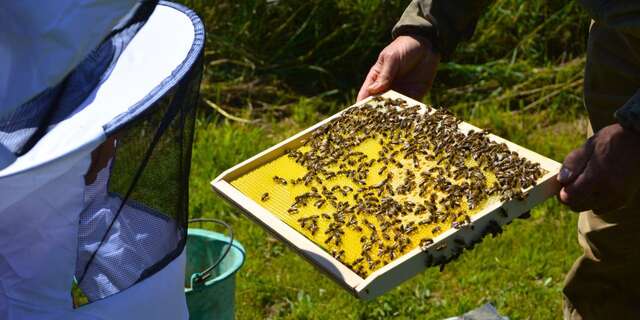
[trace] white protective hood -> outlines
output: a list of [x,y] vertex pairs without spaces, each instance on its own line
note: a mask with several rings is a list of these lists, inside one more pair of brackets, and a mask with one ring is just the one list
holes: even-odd
[[104,39],[119,22],[125,20],[128,14],[133,12],[139,0],[58,0],[52,1],[30,0],[0,0],[0,71],[0,118],[37,94],[61,81],[80,61]]
[[[79,215],[86,208],[84,175],[91,163],[91,151],[107,139],[103,127],[142,101],[153,99],[153,95],[161,95],[185,73],[195,47],[202,47],[201,25],[194,13],[178,6],[164,3],[158,6],[148,21],[123,51],[108,75],[74,114],[51,130],[27,153],[0,171],[0,319],[187,319],[183,285],[185,260],[184,253],[159,272],[128,289],[73,311],[70,292],[76,265]],[[81,59],[79,52],[87,53],[103,38],[76,23],[74,16],[84,9],[82,23],[89,19],[102,30],[112,28],[132,7],[136,1],[76,0],[36,1],[0,1],[0,30],[10,26],[11,33],[1,32],[0,65],[14,64],[21,59],[34,58],[20,64],[27,66],[25,70],[12,70],[7,74],[0,73],[0,101],[5,102],[9,92],[16,91],[9,106],[54,83]],[[51,30],[56,30],[56,42],[50,39],[21,56],[6,53],[7,38],[9,47],[25,46],[16,38],[19,31],[10,16],[29,13],[35,27],[25,32],[47,40]],[[42,23],[45,15],[54,15],[59,23],[47,27]],[[59,50],[55,58],[46,57],[50,49],[65,45],[73,49]],[[14,88],[14,83],[27,83],[26,88]],[[45,62],[56,60],[44,69]],[[25,72],[26,81],[19,72]],[[35,12],[30,14],[27,5]]]

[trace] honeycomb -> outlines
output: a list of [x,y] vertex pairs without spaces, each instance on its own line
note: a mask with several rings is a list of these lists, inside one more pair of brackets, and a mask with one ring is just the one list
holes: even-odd
[[363,105],[353,107],[334,120],[315,130],[303,145],[250,172],[231,182],[233,186],[328,252],[363,278],[414,248],[433,245],[432,239],[451,228],[461,228],[468,225],[471,217],[493,203],[524,197],[522,190],[534,185],[544,172],[539,165],[522,158],[502,144],[498,144],[488,139],[485,132],[461,133],[458,129],[459,120],[445,112],[408,105],[404,100],[377,97]]

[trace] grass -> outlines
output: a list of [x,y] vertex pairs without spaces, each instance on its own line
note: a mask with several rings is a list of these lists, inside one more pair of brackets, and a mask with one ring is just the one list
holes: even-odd
[[[381,49],[390,39],[390,30],[408,1],[339,0],[311,1],[221,1],[183,0],[196,10],[207,23],[206,73],[202,88],[203,99],[197,120],[191,180],[191,216],[196,217],[216,217],[230,222],[248,253],[247,261],[237,276],[236,308],[238,319],[437,319],[462,313],[488,302],[513,319],[561,319],[563,278],[580,252],[576,239],[576,216],[552,199],[534,209],[530,219],[514,221],[498,238],[489,238],[443,270],[429,269],[390,292],[370,302],[358,301],[213,193],[209,181],[226,169],[352,103],[361,80]],[[582,78],[588,19],[574,0],[549,1],[497,0],[484,15],[473,38],[458,49],[451,59],[442,65],[433,90],[424,102],[446,107],[459,117],[558,161],[585,139],[586,122],[581,99]],[[209,100],[235,116],[251,120],[248,124],[229,120],[203,102]]]

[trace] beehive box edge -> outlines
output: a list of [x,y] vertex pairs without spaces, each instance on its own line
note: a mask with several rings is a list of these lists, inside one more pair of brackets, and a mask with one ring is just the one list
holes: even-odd
[[[287,244],[333,280],[359,299],[369,300],[383,294],[431,266],[442,264],[459,255],[465,247],[473,246],[478,242],[496,226],[502,226],[509,223],[517,217],[558,192],[559,186],[555,178],[560,168],[560,164],[535,152],[495,135],[490,134],[490,139],[500,143],[506,143],[510,149],[531,161],[536,162],[547,172],[538,180],[538,184],[525,190],[527,197],[524,201],[513,200],[491,205],[472,217],[472,228],[450,229],[436,237],[433,244],[426,249],[416,248],[374,272],[364,279],[351,270],[320,247],[257,203],[244,195],[229,183],[235,179],[283,155],[285,150],[299,147],[303,139],[318,128],[338,117],[347,110],[369,102],[371,97],[354,104],[244,161],[222,173],[212,181],[213,190],[239,208],[250,218]],[[401,98],[412,104],[426,105],[393,91],[388,91],[381,96],[388,98]],[[463,121],[460,125],[460,130],[466,133],[470,130],[483,130]],[[445,244],[445,249],[435,250]],[[462,240],[466,245],[459,245]]]
[[229,183],[223,180],[215,180],[212,184],[214,190],[224,198],[242,210],[249,218],[263,227],[270,233],[278,238],[341,286],[346,289],[352,294],[357,296],[356,288],[362,283],[363,279],[346,266],[336,259],[313,242],[255,202],[249,198],[245,196]]

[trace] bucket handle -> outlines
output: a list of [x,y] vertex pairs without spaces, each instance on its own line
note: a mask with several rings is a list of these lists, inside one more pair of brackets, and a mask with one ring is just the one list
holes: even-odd
[[231,226],[227,223],[221,220],[208,218],[196,218],[188,221],[188,223],[208,222],[215,223],[222,225],[227,228],[230,240],[224,253],[219,257],[217,261],[210,266],[204,270],[200,272],[194,273],[191,278],[192,288],[194,283],[198,285],[203,283],[211,276],[212,272],[226,257],[230,251],[234,241],[233,230]]

